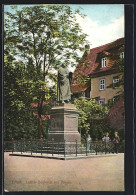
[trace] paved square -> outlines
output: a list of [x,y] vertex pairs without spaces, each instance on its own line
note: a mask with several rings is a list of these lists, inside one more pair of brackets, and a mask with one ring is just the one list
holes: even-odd
[[90,158],[86,159],[64,160],[51,159],[41,158],[25,157],[17,156],[9,156],[8,151],[4,155],[4,189],[7,191],[124,191],[124,154],[121,154],[104,157]]

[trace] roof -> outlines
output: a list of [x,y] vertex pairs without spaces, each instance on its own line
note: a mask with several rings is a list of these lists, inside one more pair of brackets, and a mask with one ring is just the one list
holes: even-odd
[[123,129],[124,129],[124,119],[125,121],[124,116],[124,97],[122,94],[119,99],[115,104],[110,110],[108,114],[107,118],[109,122],[112,127],[118,130]]
[[108,67],[101,68],[99,65],[100,63],[101,62],[97,60],[98,57],[102,55],[107,56],[111,55],[110,50],[114,48],[123,46],[124,44],[124,38],[120,38],[115,41],[98,47],[91,49],[90,48],[90,52],[86,58],[87,65],[85,65],[82,63],[78,64],[76,69],[73,75],[73,86],[72,84],[71,89],[72,93],[81,92],[86,90],[87,88],[87,84],[80,84],[79,85],[78,80],[74,79],[80,77],[81,75],[86,76],[90,75],[91,76],[92,76],[97,73],[104,72],[106,72],[110,70],[117,70],[117,66],[115,66],[115,59],[109,61],[111,62],[108,63]]
[[109,49],[110,51],[113,48],[118,47],[124,45],[124,38],[120,38],[113,42],[97,47],[96,48],[90,49],[90,53],[85,60],[89,62],[86,68],[82,63],[80,64],[78,64],[76,69],[73,75],[74,78],[78,73],[80,69],[80,73],[84,75],[89,75],[97,72],[101,72],[106,71],[112,68],[114,68],[113,65],[115,63],[110,64],[107,68],[103,68],[98,70],[98,68],[99,62],[96,61],[99,54],[102,53],[106,56],[110,55]]
[[72,85],[71,84],[70,88],[73,94],[74,93],[83,92],[84,91],[90,86],[89,83],[83,83],[79,85],[78,84]]

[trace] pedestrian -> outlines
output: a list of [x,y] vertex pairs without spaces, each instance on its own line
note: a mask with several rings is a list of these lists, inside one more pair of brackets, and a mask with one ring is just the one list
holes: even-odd
[[87,151],[90,152],[90,143],[92,139],[90,135],[91,134],[88,134],[87,141]]
[[107,131],[106,134],[102,139],[105,143],[105,154],[108,150],[109,154],[111,150],[110,144],[111,145],[110,143],[111,139],[110,140],[109,133]]
[[118,151],[118,147],[120,140],[118,133],[119,132],[115,132],[114,134],[115,136],[113,140],[114,144],[114,151],[117,155]]
[[111,140],[109,136],[109,134],[110,133],[106,132],[106,135],[101,139],[107,143],[108,142]]

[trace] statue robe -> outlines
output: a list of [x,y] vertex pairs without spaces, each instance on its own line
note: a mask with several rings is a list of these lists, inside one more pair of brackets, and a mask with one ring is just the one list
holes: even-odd
[[63,67],[61,66],[58,71],[58,100],[61,101],[67,101],[71,99],[70,83],[69,76],[69,72],[67,68],[65,67]]

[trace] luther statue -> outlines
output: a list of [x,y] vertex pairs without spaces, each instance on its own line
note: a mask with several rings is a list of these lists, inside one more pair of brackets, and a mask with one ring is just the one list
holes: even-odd
[[71,99],[71,93],[70,86],[72,79],[72,72],[69,72],[65,64],[63,63],[60,67],[58,71],[58,101],[64,103],[68,103]]

